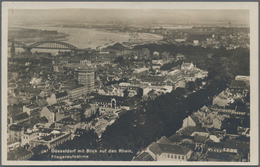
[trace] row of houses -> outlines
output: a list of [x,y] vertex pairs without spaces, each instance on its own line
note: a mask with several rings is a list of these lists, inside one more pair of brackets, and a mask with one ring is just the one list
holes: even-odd
[[133,161],[240,161],[238,162],[245,161],[247,162],[250,161],[250,139],[249,135],[240,133],[234,134],[230,134],[226,132],[223,128],[218,129],[213,127],[209,128],[201,126],[203,121],[204,121],[205,115],[199,116],[201,117],[194,118],[190,116],[183,120],[183,127],[179,129],[176,133],[168,138],[164,136],[157,141],[151,144],[144,149],[138,152],[136,156],[133,159]]
[[[158,141],[154,142],[144,149],[138,152],[132,161],[225,161],[250,162],[250,113],[247,111],[238,111],[235,109],[229,109],[227,105],[223,107],[213,105],[208,107],[204,106],[197,111],[194,112],[183,120],[183,125],[175,134],[168,138],[164,136]],[[243,95],[238,97],[242,100],[245,98],[245,93],[249,93],[249,86],[245,83],[249,83],[249,77],[238,76],[235,80],[237,82],[232,82],[225,94],[234,97],[234,93],[239,93]],[[218,96],[223,96],[224,92]],[[243,84],[239,81],[245,82]]]

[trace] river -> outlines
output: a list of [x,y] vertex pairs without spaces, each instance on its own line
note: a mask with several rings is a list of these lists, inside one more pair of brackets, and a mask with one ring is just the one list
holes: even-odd
[[[22,28],[26,28],[48,30],[57,30],[59,34],[60,33],[64,33],[69,34],[69,35],[64,42],[71,44],[77,47],[78,48],[83,49],[87,48],[96,49],[97,47],[102,48],[112,45],[118,42],[120,43],[124,42],[128,42],[131,36],[129,33],[115,32],[111,32],[100,30],[83,28],[51,27],[46,26],[46,27],[39,26],[35,25],[36,26],[24,27]],[[155,41],[160,40],[163,38],[161,35],[146,33],[138,33],[138,38],[142,39],[142,41]],[[37,49],[38,52],[42,52],[44,51],[46,52],[57,53],[57,50]],[[22,50],[17,48],[16,50],[17,52],[21,52]],[[34,53],[37,50],[35,49],[30,50]]]

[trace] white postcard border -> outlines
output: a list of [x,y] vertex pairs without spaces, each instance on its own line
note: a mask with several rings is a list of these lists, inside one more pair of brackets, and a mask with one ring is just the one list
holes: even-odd
[[[2,73],[1,77],[2,81],[2,130],[2,165],[152,165],[205,165],[257,165],[259,162],[259,144],[259,128],[259,123],[258,121],[259,117],[258,112],[259,112],[258,105],[259,100],[258,97],[258,75],[258,35],[258,2],[115,2],[43,2],[2,2]],[[250,162],[197,162],[143,162],[103,161],[7,161],[7,134],[6,136],[7,128],[7,83],[7,41],[8,9],[73,9],[76,8],[109,9],[240,9],[250,10],[250,90],[251,88],[250,105],[251,110],[250,117]]]

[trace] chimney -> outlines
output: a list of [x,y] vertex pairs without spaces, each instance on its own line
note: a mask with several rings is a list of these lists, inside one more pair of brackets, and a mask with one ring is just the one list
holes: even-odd
[[36,95],[36,102],[38,99],[38,95]]

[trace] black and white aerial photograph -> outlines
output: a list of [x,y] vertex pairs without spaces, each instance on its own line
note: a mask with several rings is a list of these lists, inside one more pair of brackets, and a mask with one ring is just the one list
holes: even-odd
[[167,2],[163,3],[141,2],[126,3],[92,2],[78,3],[60,2],[37,2],[33,3],[19,2],[6,2],[3,6],[2,29],[2,112],[2,159],[5,164],[21,165],[30,164],[38,165],[49,164],[119,164],[166,164],[170,165],[221,164],[258,164],[258,159],[258,15],[258,4],[237,2],[195,3],[181,3]]

